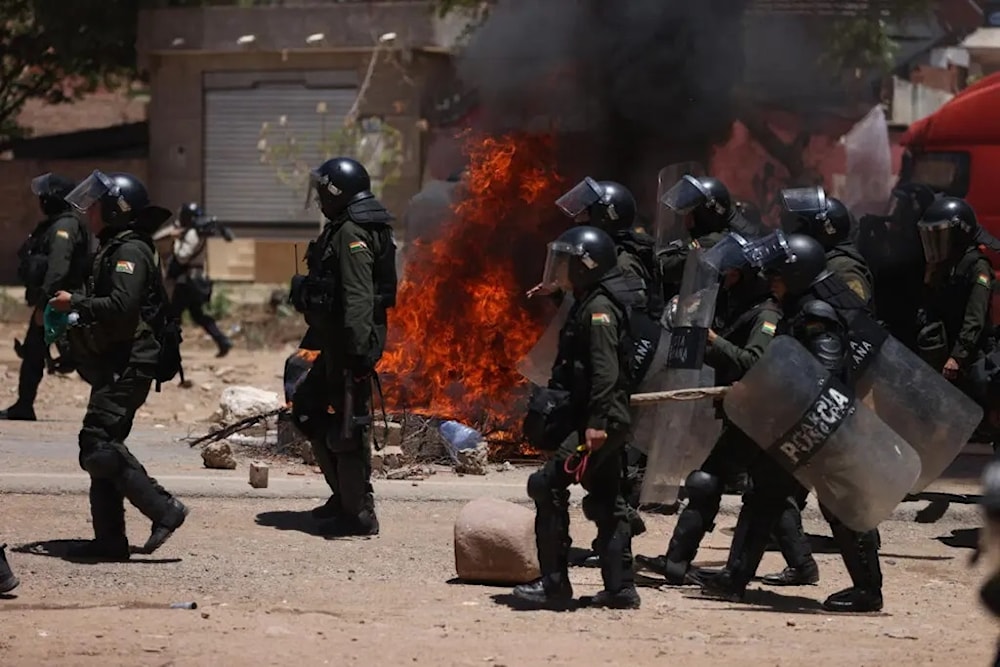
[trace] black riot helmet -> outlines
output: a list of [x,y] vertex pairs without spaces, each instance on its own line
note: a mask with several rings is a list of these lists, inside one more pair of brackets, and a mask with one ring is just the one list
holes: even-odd
[[826,274],[826,251],[816,238],[802,234],[791,234],[785,237],[786,253],[784,257],[776,256],[763,266],[763,274],[768,278],[781,278],[789,295],[794,296],[801,295]]
[[203,216],[203,212],[200,206],[195,202],[188,202],[181,206],[178,216],[179,221],[183,227],[188,228],[194,224],[194,221]]
[[150,200],[145,185],[135,176],[125,173],[106,173],[96,170],[65,197],[66,201],[81,212],[85,212],[95,205],[99,205],[101,219],[105,225],[112,227],[125,226],[135,221],[140,211],[150,206]]
[[973,208],[963,199],[952,197],[942,197],[929,205],[924,212],[917,226],[923,248],[926,261],[932,264],[954,259],[971,245],[982,241],[981,236],[988,236],[980,227]]
[[611,270],[617,267],[617,251],[613,240],[606,232],[596,227],[580,225],[569,229],[548,245],[548,253],[541,284],[553,290],[567,290],[582,289],[592,286],[598,282]]
[[311,171],[306,204],[306,208],[310,207],[314,196],[318,196],[321,210],[326,218],[332,220],[338,216],[350,205],[358,201],[374,197],[371,188],[370,176],[364,166],[355,160],[347,157],[337,157],[326,161],[318,168]]
[[590,177],[586,177],[555,201],[561,211],[576,222],[595,226],[611,234],[629,229],[635,222],[637,207],[634,197],[630,191],[619,183],[611,181],[596,181]]
[[64,198],[75,188],[76,183],[69,179],[60,175],[49,172],[36,177],[31,182],[31,191],[38,197],[40,208],[45,216],[54,216],[69,210],[70,206]]
[[782,229],[789,234],[804,234],[812,237],[818,241],[828,250],[848,239],[852,225],[851,215],[847,207],[838,199],[828,197],[821,185],[812,187],[792,188],[781,190],[782,207],[781,218]]
[[729,191],[721,181],[712,177],[684,175],[661,199],[661,203],[681,215],[691,214],[690,234],[697,238],[709,233],[723,231],[728,227],[733,211],[733,205]]

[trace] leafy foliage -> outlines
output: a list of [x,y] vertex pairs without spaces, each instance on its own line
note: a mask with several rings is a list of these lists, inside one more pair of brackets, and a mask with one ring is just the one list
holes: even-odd
[[823,63],[837,72],[846,73],[875,70],[887,72],[893,68],[899,47],[889,34],[890,25],[927,12],[933,7],[931,0],[892,0],[887,3],[872,3],[873,7],[854,16],[841,17],[830,23]]

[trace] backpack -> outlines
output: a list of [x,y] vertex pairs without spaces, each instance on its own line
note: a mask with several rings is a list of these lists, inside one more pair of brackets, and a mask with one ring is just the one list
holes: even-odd
[[154,372],[155,391],[160,392],[162,383],[172,381],[182,370],[182,360],[180,348],[183,339],[180,316],[171,308],[164,284],[159,264],[159,258],[152,240],[149,236],[133,230],[129,230],[115,237],[115,242],[105,252],[110,252],[112,248],[131,239],[139,239],[151,250],[153,261],[153,268],[148,278],[147,297],[140,311],[141,318],[151,330],[160,348]]

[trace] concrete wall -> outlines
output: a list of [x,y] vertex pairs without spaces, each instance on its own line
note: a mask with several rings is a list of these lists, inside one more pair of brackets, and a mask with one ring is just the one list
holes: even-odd
[[16,284],[16,250],[41,219],[37,198],[30,191],[30,180],[36,176],[49,171],[80,180],[88,175],[95,169],[130,172],[144,180],[148,179],[146,160],[142,159],[126,160],[65,160],[57,161],[23,160],[0,161],[0,285]]

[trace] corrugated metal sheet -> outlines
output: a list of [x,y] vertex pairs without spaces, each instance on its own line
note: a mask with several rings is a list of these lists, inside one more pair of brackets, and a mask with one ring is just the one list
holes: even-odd
[[[294,175],[294,161],[308,168],[315,168],[326,158],[321,149],[321,138],[339,127],[356,96],[356,88],[309,88],[293,84],[263,84],[255,88],[231,90],[205,90],[204,157],[205,209],[225,222],[272,223],[319,220],[317,211],[303,212],[308,174],[308,170]],[[278,166],[262,163],[259,147],[262,125],[269,123],[268,142],[272,145],[286,143],[287,137],[292,136],[298,153],[296,160],[282,160],[282,174],[287,182],[280,181]],[[322,115],[316,111],[323,102],[328,112]]]

